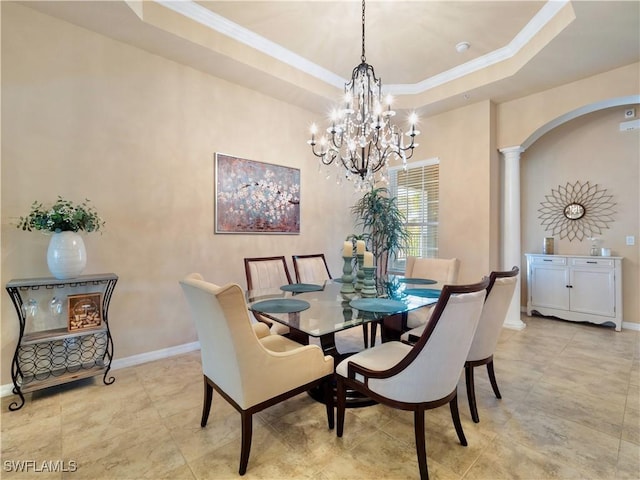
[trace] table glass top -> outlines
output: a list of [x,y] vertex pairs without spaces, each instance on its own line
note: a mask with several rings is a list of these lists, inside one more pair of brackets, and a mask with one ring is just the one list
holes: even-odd
[[[301,300],[309,303],[309,308],[289,313],[260,313],[264,316],[314,337],[318,337],[350,328],[372,321],[380,319],[389,314],[364,311],[360,311],[350,305],[350,301],[362,298],[359,293],[345,294],[340,292],[342,286],[341,282],[329,280],[322,286],[322,290],[298,292],[282,290],[278,288],[247,291],[247,302],[251,311],[253,304],[267,300],[278,299],[290,299]],[[403,302],[405,312],[436,303],[438,297],[432,297],[409,295],[405,292],[406,285],[394,279],[387,284],[387,293],[381,297]]]

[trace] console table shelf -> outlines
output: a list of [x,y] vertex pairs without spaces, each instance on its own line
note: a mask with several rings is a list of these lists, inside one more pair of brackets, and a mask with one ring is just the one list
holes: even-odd
[[[25,403],[24,393],[98,375],[103,375],[103,382],[108,385],[114,382],[116,378],[108,376],[113,356],[113,342],[109,325],[108,313],[111,297],[118,279],[117,274],[86,275],[64,280],[47,277],[11,280],[6,287],[16,310],[19,322],[19,336],[12,362],[13,393],[19,396],[20,402],[11,402],[9,410],[19,410]],[[89,323],[78,329],[70,331],[68,325],[70,298],[90,299],[99,297],[99,325],[93,326]],[[87,317],[79,316],[74,321]]]

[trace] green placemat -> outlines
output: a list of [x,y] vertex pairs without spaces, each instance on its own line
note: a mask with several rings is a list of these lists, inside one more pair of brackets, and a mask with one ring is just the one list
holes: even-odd
[[319,291],[323,289],[322,285],[302,283],[298,283],[294,284],[281,285],[280,289],[284,291],[288,291],[298,293],[315,291]]
[[358,310],[362,311],[378,313],[394,313],[403,311],[407,308],[405,304],[396,300],[376,298],[367,298],[365,299],[355,299],[350,302],[350,306]]
[[398,282],[403,283],[418,284],[427,285],[432,284],[436,284],[437,282],[436,280],[421,278],[414,278],[407,277],[399,279],[398,278]]
[[404,290],[404,294],[411,295],[420,297],[433,298],[437,298],[441,295],[441,290],[437,289],[419,288],[409,288]]
[[250,306],[250,309],[254,311],[265,313],[288,313],[299,312],[308,309],[311,305],[307,302],[302,300],[288,299],[274,299],[258,302]]

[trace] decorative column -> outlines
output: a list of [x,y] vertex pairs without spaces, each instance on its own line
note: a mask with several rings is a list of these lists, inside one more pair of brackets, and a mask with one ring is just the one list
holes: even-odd
[[503,148],[499,150],[504,159],[502,234],[502,270],[510,270],[513,266],[517,266],[521,269],[517,279],[516,289],[503,326],[510,329],[523,330],[527,325],[521,321],[520,303],[521,295],[521,277],[526,274],[526,269],[521,266],[521,233],[520,210],[520,170],[519,165],[521,153],[525,150],[520,146]]

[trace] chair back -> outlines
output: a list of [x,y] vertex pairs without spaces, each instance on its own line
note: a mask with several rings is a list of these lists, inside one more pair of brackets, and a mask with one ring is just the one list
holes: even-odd
[[331,279],[332,277],[328,268],[324,254],[312,254],[310,255],[296,255],[292,256],[296,280],[299,283],[324,284],[325,281]]
[[436,401],[448,396],[455,390],[481,315],[489,279],[488,278],[474,285],[446,285],[434,309],[431,319],[419,340],[405,358],[394,367],[399,370],[396,375],[383,379],[369,378],[369,389],[398,401],[414,403]]
[[496,272],[490,273],[490,281],[487,291],[487,295],[480,320],[467,359],[469,361],[474,361],[483,360],[494,354],[500,332],[503,325],[516,288],[517,278],[519,271],[518,267],[513,267],[512,271]]
[[201,352],[203,373],[244,409],[256,402],[256,389],[262,389],[260,380],[268,353],[255,335],[241,287],[235,284],[231,284],[220,287],[190,275],[180,282],[189,306],[190,312],[196,326]]
[[405,277],[422,278],[426,278],[436,280],[440,286],[456,284],[458,280],[458,276],[460,265],[460,260],[456,258],[447,259],[435,258],[421,258],[408,256],[405,271]]
[[246,277],[248,290],[276,288],[286,284],[292,284],[291,277],[284,256],[277,256],[273,257],[257,257],[244,259]]

